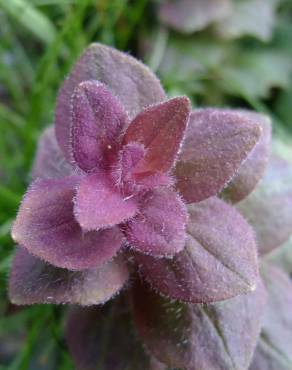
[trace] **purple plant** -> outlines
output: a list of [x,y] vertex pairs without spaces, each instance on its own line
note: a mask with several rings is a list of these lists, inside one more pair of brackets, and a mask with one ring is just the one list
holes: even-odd
[[[259,274],[256,242],[253,230],[237,209],[229,203],[242,201],[237,208],[250,220],[247,203],[257,204],[249,195],[263,175],[269,157],[270,123],[265,117],[252,112],[223,109],[200,109],[191,112],[189,100],[184,96],[168,100],[157,78],[141,63],[127,55],[100,44],[93,44],[83,54],[62,86],[57,100],[55,128],[49,127],[41,138],[32,173],[34,180],[22,202],[12,232],[13,238],[19,245],[12,266],[9,285],[10,300],[15,304],[66,303],[88,306],[105,304],[101,306],[75,309],[69,312],[66,330],[67,342],[78,368],[116,370],[120,369],[151,370],[164,369],[168,366],[189,370],[232,369],[244,370],[249,367],[260,331],[266,296]],[[285,241],[292,229],[288,211],[279,214],[286,223],[284,230],[280,227],[275,238],[269,237],[262,248],[272,249]],[[280,191],[278,206],[292,199],[291,193]],[[147,348],[142,347],[130,316]],[[120,297],[110,300],[121,291]]]

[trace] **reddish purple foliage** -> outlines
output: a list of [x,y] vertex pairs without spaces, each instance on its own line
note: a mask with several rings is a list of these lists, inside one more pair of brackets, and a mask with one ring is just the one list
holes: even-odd
[[[173,191],[167,188],[168,182],[164,180],[176,159],[176,154],[181,144],[188,121],[190,106],[187,98],[177,98],[164,103],[152,106],[141,113],[132,121],[124,134],[122,129],[127,123],[126,116],[121,106],[106,87],[95,81],[86,81],[78,85],[73,95],[72,106],[71,151],[76,164],[82,172],[77,176],[43,182],[35,182],[26,194],[13,228],[13,238],[21,245],[37,256],[57,266],[74,269],[82,269],[104,262],[115,254],[109,254],[109,250],[117,251],[110,240],[105,241],[107,248],[98,245],[98,237],[113,230],[108,228],[121,224],[131,246],[148,253],[171,256],[184,247],[187,211],[180,199]],[[121,156],[129,143],[133,145],[143,145],[144,149],[136,163],[132,162],[130,167],[125,163],[121,172],[128,172],[116,182],[113,171],[116,175],[116,167],[121,165]],[[79,249],[78,260],[74,260],[73,253]],[[99,262],[92,258],[95,249]],[[165,218],[162,231],[161,217]],[[144,184],[142,188],[138,186],[142,180]],[[64,243],[63,248],[59,247],[58,243]],[[147,204],[154,197],[153,204]],[[83,263],[84,259],[89,259],[88,263]],[[77,243],[86,245],[77,247]],[[126,185],[127,194],[123,191]],[[136,175],[139,181],[136,185]],[[74,242],[70,240],[75,236]]]
[[175,169],[175,174],[177,181],[177,187],[187,203],[197,202],[218,194],[228,183],[245,160],[258,141],[261,133],[261,128],[253,118],[235,111],[220,109],[200,109],[192,112],[184,144]]
[[[139,263],[141,275],[157,290],[172,298],[195,303],[217,301],[230,298],[240,293],[244,293],[255,289],[255,282],[257,278],[257,258],[254,238],[249,226],[239,213],[234,208],[217,198],[212,198],[197,204],[193,204],[188,207],[189,215],[189,221],[187,227],[187,237],[185,248],[171,259],[162,258],[158,259],[141,254],[136,254],[136,258]],[[237,249],[239,243],[241,248]]]
[[70,152],[72,155],[76,164],[83,170],[87,172],[94,170],[103,169],[108,167],[113,156],[119,145],[119,141],[122,131],[127,123],[128,118],[118,99],[114,97],[107,87],[94,81],[87,81],[78,85],[74,92],[72,99],[71,117],[72,121],[71,134],[71,148]]
[[[104,370],[119,370],[119,365],[152,370],[174,366],[189,370],[216,369],[224,370],[247,369],[256,345],[265,298],[264,290],[259,279],[255,233],[236,208],[217,196],[237,203],[253,191],[266,167],[269,150],[270,128],[262,116],[251,112],[223,109],[202,109],[191,112],[189,98],[179,97],[168,100],[157,78],[141,63],[127,55],[100,44],[93,44],[83,54],[61,88],[57,103],[55,132],[49,127],[41,137],[32,174],[34,181],[25,195],[13,226],[12,235],[19,246],[12,267],[9,285],[10,299],[16,304],[53,303],[70,303],[84,306],[104,303],[126,288],[133,299],[130,305],[126,297],[109,302],[103,307],[77,311],[69,316],[67,330],[68,343],[79,369],[92,370],[101,360],[94,346],[101,346],[107,325],[93,321],[102,318],[113,321],[116,330],[107,332],[112,354],[103,357]],[[292,229],[287,208],[283,208],[283,225],[279,225],[269,210],[274,206],[291,202],[290,189],[278,189],[273,193],[260,192],[254,205],[259,204],[259,220],[252,220],[264,249],[270,249],[286,239]],[[137,327],[149,350],[145,352],[135,332],[120,343],[124,332],[133,329],[129,311],[132,307]],[[256,224],[264,217],[261,210],[268,210],[269,221],[272,225],[271,240]],[[237,208],[250,218],[243,202]],[[132,348],[135,355],[130,359]]]
[[190,370],[203,370],[247,369],[252,357],[260,329],[261,320],[266,298],[264,287],[259,281],[257,290],[245,295],[241,295],[226,301],[206,305],[196,304],[188,304],[162,297],[145,286],[137,284],[133,292],[134,319],[139,333],[154,356],[160,361],[167,364],[171,367]]

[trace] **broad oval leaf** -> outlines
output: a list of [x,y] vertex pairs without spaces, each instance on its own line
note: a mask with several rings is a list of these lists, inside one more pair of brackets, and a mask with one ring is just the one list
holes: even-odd
[[65,158],[57,143],[55,135],[54,126],[50,126],[44,130],[39,139],[36,155],[33,166],[31,175],[34,180],[38,178],[62,178],[78,172],[78,169],[74,168]]
[[137,115],[141,110],[148,106],[156,103],[165,100],[166,96],[158,80],[148,67],[132,57],[126,54],[104,45],[97,43],[93,43],[85,50],[73,67],[70,73],[61,88],[57,99],[56,112],[56,134],[58,142],[67,159],[70,159],[70,129],[71,125],[70,118],[71,97],[78,84],[84,81],[91,80],[96,80],[105,84],[120,101],[131,119]]
[[198,202],[214,195],[221,191],[232,178],[242,163],[247,157],[258,141],[261,134],[261,127],[252,120],[235,111],[220,109],[200,109],[192,112],[189,123],[182,151],[178,159],[174,173],[177,180],[177,188],[187,203]]
[[185,206],[177,194],[170,189],[166,188],[157,188],[146,193],[139,201],[139,213],[125,225],[125,232],[128,243],[133,249],[141,252],[155,256],[165,256],[169,257],[180,251],[184,248],[186,235],[185,229],[187,221],[187,212]]
[[264,177],[255,190],[245,199],[237,205],[238,209],[252,226],[256,232],[259,251],[262,254],[267,253],[284,243],[292,233],[292,165],[284,160],[274,156],[271,160]]
[[98,268],[81,271],[72,271],[65,269],[55,267],[32,255],[22,248],[18,248],[14,257],[10,274],[9,285],[9,294],[10,300],[13,304],[22,305],[38,304],[39,303],[62,304],[66,303],[77,304],[84,306],[104,303],[118,293],[128,280],[129,274],[127,267],[120,256],[117,257]]
[[188,33],[201,30],[208,26],[209,24],[226,16],[231,12],[231,0],[173,0],[175,1],[167,0],[160,5],[159,12],[159,17],[162,22],[171,27],[181,32]]
[[121,247],[123,242],[123,237],[118,228],[113,228],[104,230],[85,233],[74,218],[73,209],[73,198],[75,194],[75,189],[80,178],[68,177],[56,180],[50,179],[37,181],[33,183],[24,197],[12,230],[12,237],[20,246],[24,247],[31,253],[55,266],[72,270],[82,270],[100,266],[114,256]]
[[240,113],[258,123],[262,128],[262,133],[258,142],[241,166],[240,166],[238,171],[226,188],[223,190],[222,194],[223,198],[227,199],[234,203],[239,202],[251,193],[261,179],[267,167],[270,153],[271,135],[271,122],[269,118],[261,114],[250,111],[237,111]]
[[125,297],[119,297],[118,299],[110,302],[103,306],[78,309],[73,309],[67,317],[65,336],[68,346],[76,367],[79,370],[95,370],[99,369],[108,370],[155,370],[160,368],[155,368],[153,362],[143,349],[141,341],[134,329],[131,317],[127,303],[122,299]]
[[72,99],[72,110],[71,114],[72,122],[71,134],[72,146],[72,154],[75,162],[83,170],[88,172],[95,169],[100,169],[107,168],[111,163],[119,145],[119,140],[123,129],[127,122],[127,116],[119,102],[112,94],[106,86],[96,81],[84,81],[75,89]]
[[257,252],[252,230],[239,213],[234,208],[217,198],[212,198],[197,204],[193,204],[188,207],[189,217],[187,228],[187,236],[185,248],[171,259],[162,258],[158,259],[137,253],[135,257],[139,265],[139,271],[154,289],[169,297],[188,302],[200,303],[217,301],[230,298],[234,296],[254,290],[258,276]]
[[135,324],[148,349],[160,361],[172,367],[191,370],[236,370],[246,370],[249,366],[260,330],[261,321],[265,302],[265,290],[259,281],[256,291],[245,295],[241,295],[226,301],[206,305],[182,303],[164,298],[147,287],[140,284],[136,284],[133,295],[133,307]]
[[119,189],[112,184],[111,180],[108,176],[101,173],[94,173],[81,180],[78,186],[74,203],[74,214],[83,231],[97,230],[110,227],[116,225],[133,217],[138,210],[137,203],[134,198],[123,198],[122,194],[120,194]]
[[268,294],[267,306],[265,310],[262,329],[258,344],[250,370],[290,370],[292,367],[292,317],[292,283],[288,276],[278,268],[269,264],[263,264],[262,269],[263,280],[265,284]]
[[172,166],[175,160],[182,141],[189,118],[190,110],[190,103],[187,97],[178,97],[150,107],[141,112],[130,124],[125,133],[123,140],[124,145],[135,142],[143,145],[146,152],[143,160],[139,161],[133,170],[134,173],[143,173],[153,171],[167,172]]

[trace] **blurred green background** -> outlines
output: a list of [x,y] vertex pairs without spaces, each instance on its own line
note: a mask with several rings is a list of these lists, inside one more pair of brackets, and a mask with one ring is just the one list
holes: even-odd
[[[170,29],[159,20],[159,1],[135,0],[0,0],[0,370],[51,369],[74,369],[63,341],[63,308],[49,306],[36,306],[25,308],[18,308],[9,304],[7,296],[7,279],[14,246],[9,234],[21,197],[30,181],[30,169],[39,135],[44,127],[54,121],[54,109],[57,91],[72,64],[90,42],[98,41],[128,52],[144,61],[157,73],[170,96],[185,94],[191,98],[194,106],[224,106],[245,107],[269,114],[273,120],[275,134],[290,145],[290,136],[292,132],[292,0],[265,0],[269,5],[271,18],[267,26],[262,15],[255,7],[256,0],[233,0],[238,13],[231,16],[235,27],[235,32],[223,31],[220,25],[209,24],[203,29],[187,35]],[[240,7],[244,5],[249,8],[252,24],[270,28],[267,35],[261,37],[261,33],[239,32],[238,28],[245,26],[244,14]]]

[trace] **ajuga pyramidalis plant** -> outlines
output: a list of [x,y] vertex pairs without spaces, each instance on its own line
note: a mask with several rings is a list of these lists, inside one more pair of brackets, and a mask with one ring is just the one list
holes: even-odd
[[[146,66],[128,55],[100,44],[92,44],[78,60],[60,90],[57,101],[54,127],[49,127],[41,137],[32,173],[33,181],[23,199],[11,233],[18,246],[10,274],[9,291],[11,302],[21,305],[40,303],[69,304],[90,307],[73,307],[68,313],[65,334],[69,348],[78,369],[91,370],[150,370],[172,368],[191,370],[248,370],[256,347],[266,305],[266,292],[259,273],[257,242],[262,254],[284,243],[292,229],[290,205],[292,201],[291,188],[283,186],[283,179],[290,167],[274,164],[272,171],[278,171],[277,180],[268,178],[254,191],[265,170],[269,158],[270,124],[267,118],[250,111],[222,109],[200,109],[192,111],[187,97],[178,97],[168,100],[158,80]],[[275,293],[288,289],[289,279],[265,265],[263,275],[270,279]],[[285,314],[292,301],[280,295],[279,300]],[[274,190],[266,191],[265,182],[282,181],[283,187],[276,185]],[[268,317],[264,324],[265,333],[274,333]],[[263,364],[262,346],[258,346],[256,361]],[[258,235],[254,231],[245,219],[252,223]],[[277,207],[278,219],[273,214]],[[284,325],[279,318],[278,326]]]

